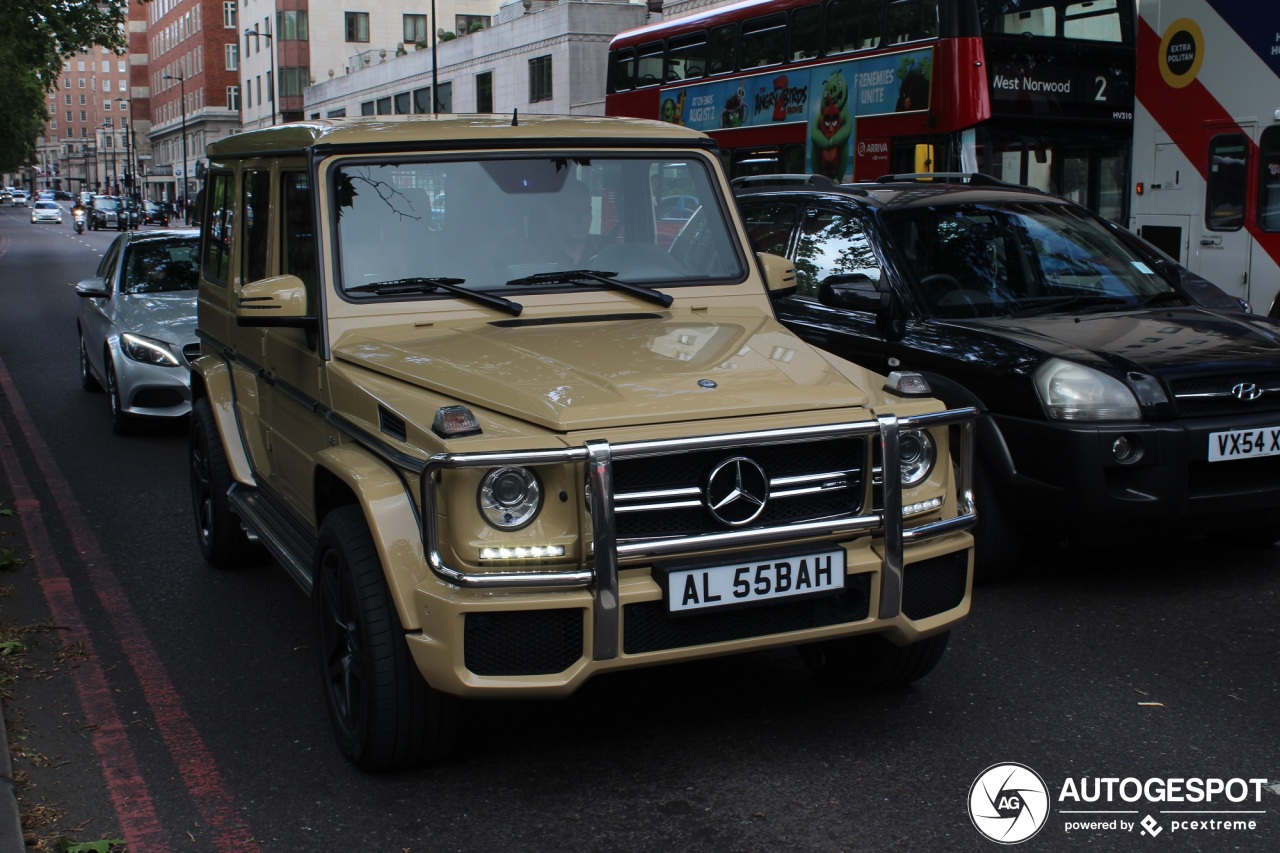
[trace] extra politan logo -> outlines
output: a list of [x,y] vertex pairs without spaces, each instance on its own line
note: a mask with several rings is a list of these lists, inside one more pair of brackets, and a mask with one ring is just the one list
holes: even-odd
[[1049,815],[1050,797],[1044,780],[1032,768],[1016,763],[1004,763],[991,766],[976,778],[970,790],[968,804],[970,817],[978,831],[990,840],[1003,844],[1016,844],[1031,838],[1042,829]]

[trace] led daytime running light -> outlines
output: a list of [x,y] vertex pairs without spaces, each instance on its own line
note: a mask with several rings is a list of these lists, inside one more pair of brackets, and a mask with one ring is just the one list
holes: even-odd
[[497,546],[480,548],[480,560],[502,560],[543,559],[557,558],[565,556],[564,546],[548,545],[536,545],[532,546]]

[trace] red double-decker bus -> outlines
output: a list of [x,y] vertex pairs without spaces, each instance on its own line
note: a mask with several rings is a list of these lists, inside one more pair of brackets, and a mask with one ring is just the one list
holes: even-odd
[[704,130],[718,139],[731,175],[803,172],[825,174],[837,180],[871,180],[889,172],[977,171],[1066,195],[1118,221],[1125,220],[1133,112],[1135,0],[746,0],[622,33],[610,45],[606,114],[661,119]]

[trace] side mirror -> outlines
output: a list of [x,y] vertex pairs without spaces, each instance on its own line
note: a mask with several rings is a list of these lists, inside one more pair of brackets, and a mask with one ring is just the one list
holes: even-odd
[[92,298],[101,299],[110,297],[110,293],[106,285],[106,281],[100,277],[95,277],[78,282],[75,288],[77,296],[84,298]]
[[249,327],[278,327],[317,328],[317,317],[307,314],[307,296],[305,286],[301,279],[292,275],[282,275],[249,283],[241,288],[236,307],[237,325]]
[[823,280],[819,287],[819,301],[826,306],[874,314],[879,333],[887,340],[900,340],[905,333],[905,316],[901,302],[884,278],[874,279],[865,273],[834,274]]
[[770,295],[777,296],[785,295],[790,291],[794,291],[798,284],[795,268],[793,263],[789,260],[780,256],[768,253],[758,252],[756,256],[764,276],[766,287]]

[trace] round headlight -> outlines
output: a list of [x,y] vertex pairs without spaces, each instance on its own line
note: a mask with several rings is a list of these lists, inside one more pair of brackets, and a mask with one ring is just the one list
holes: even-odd
[[530,523],[539,511],[542,500],[541,486],[536,476],[528,469],[516,467],[504,467],[490,470],[481,481],[477,497],[480,510],[487,522],[496,528],[506,530],[518,529]]
[[913,486],[924,480],[932,470],[936,457],[934,442],[928,432],[921,430],[908,430],[901,433],[899,439],[899,457],[901,482],[903,486]]

